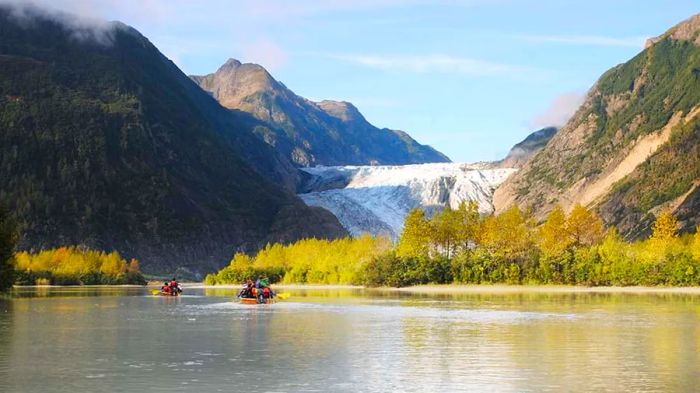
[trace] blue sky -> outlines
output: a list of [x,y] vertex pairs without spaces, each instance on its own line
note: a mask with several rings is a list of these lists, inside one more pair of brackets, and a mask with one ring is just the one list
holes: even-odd
[[375,126],[406,130],[421,143],[428,143],[458,162],[500,159],[512,145],[540,126],[563,123],[601,73],[641,52],[646,37],[657,35],[700,10],[698,0],[589,0],[583,1],[555,0],[405,0],[283,0],[197,1],[173,0],[38,0],[40,4],[88,16],[122,21],[137,28],[188,74],[202,74],[215,71],[228,57],[258,63],[268,68],[275,77],[298,94],[314,100],[333,99],[352,101]]

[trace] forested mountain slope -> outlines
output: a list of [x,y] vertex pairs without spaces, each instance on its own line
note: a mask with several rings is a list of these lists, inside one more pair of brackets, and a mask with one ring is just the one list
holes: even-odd
[[332,237],[346,233],[329,212],[307,207],[292,192],[300,175],[291,163],[253,135],[253,131],[267,127],[250,115],[225,109],[186,76],[137,31],[119,23],[92,25],[74,23],[71,15],[49,15],[25,6],[21,11],[0,5],[0,201],[10,208],[22,225],[21,249],[35,249],[65,245],[83,245],[104,250],[116,249],[127,257],[139,257],[145,271],[167,271],[180,266],[199,273],[224,265],[235,250],[253,250],[270,240],[291,240],[307,236]]
[[501,211],[513,203],[533,208],[538,217],[542,217],[558,203],[567,209],[578,203],[595,207],[607,223],[614,225],[629,239],[648,234],[649,225],[660,211],[670,209],[681,218],[683,229],[690,230],[700,222],[700,191],[697,186],[700,179],[700,53],[700,15],[696,15],[674,27],[664,34],[649,41],[646,48],[631,60],[606,72],[590,90],[584,103],[574,116],[524,168],[510,178],[495,193],[496,210]]

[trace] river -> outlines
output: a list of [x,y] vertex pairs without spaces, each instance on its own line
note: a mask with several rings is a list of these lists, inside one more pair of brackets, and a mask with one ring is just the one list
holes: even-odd
[[501,392],[620,391],[697,391],[700,387],[700,296],[687,294],[573,293],[508,293],[414,294],[362,289],[293,289],[291,299],[271,305],[253,306],[233,303],[233,289],[187,288],[180,298],[152,297],[145,288],[106,288],[15,288],[10,297],[0,298],[0,391],[5,392],[285,392],[414,392],[497,391]]

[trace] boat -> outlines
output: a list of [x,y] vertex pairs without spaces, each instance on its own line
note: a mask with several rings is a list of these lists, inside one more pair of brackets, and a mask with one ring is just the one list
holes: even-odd
[[257,305],[258,304],[270,304],[274,303],[274,299],[265,299],[264,303],[259,303],[257,298],[238,298],[240,303],[243,304]]
[[158,289],[154,289],[150,291],[153,296],[165,296],[172,297],[181,296],[181,292],[169,293]]

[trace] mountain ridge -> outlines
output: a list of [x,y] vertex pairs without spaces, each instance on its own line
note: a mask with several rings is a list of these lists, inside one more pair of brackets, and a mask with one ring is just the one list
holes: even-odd
[[297,95],[280,82],[275,79],[260,65],[229,59],[212,74],[190,77],[226,107],[235,110],[242,110],[271,125],[271,132],[259,132],[258,136],[267,143],[274,147],[298,166],[328,165],[403,164],[430,162],[449,162],[448,158],[429,146],[420,145],[405,132],[378,128],[370,124],[353,104],[347,102],[327,100],[314,102]]
[[690,231],[699,223],[700,205],[695,203],[697,190],[694,186],[700,177],[700,164],[696,158],[700,141],[700,120],[697,115],[700,104],[700,50],[697,39],[700,35],[700,16],[696,15],[673,27],[656,39],[652,39],[645,49],[628,61],[606,71],[589,91],[584,102],[569,122],[561,128],[542,151],[531,159],[519,172],[511,177],[496,191],[494,199],[499,212],[514,203],[531,209],[540,220],[557,204],[567,209],[578,203],[594,207],[608,225],[614,225],[630,240],[648,235],[651,224],[661,210],[677,205],[675,212],[684,212],[680,217],[683,230]]
[[139,258],[145,272],[162,272],[183,269],[195,277],[224,265],[235,251],[252,251],[270,241],[288,241],[308,236],[335,237],[346,233],[330,212],[309,208],[292,193],[302,176],[290,161],[259,140],[252,132],[266,126],[248,114],[226,110],[185,75],[136,30],[119,23],[103,34],[110,39],[98,42],[62,23],[66,16],[56,18],[28,7],[19,21],[13,8],[0,5],[0,128],[0,201],[10,207],[22,228],[21,249],[39,249],[65,245],[76,245],[107,250],[115,249],[127,257]]

